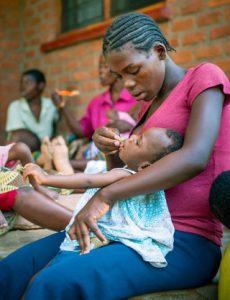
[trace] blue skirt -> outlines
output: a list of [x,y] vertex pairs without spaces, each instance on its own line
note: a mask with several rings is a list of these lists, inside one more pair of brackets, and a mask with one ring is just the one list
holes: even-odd
[[66,299],[71,300],[81,299],[96,300],[115,300],[122,299],[137,295],[154,292],[177,289],[191,288],[204,285],[210,282],[217,272],[221,258],[220,248],[207,239],[195,234],[176,231],[175,236],[174,249],[166,257],[168,264],[166,268],[155,268],[145,261],[132,249],[120,243],[116,242],[94,250],[85,255],[80,255],[74,252],[59,251],[59,247],[64,238],[64,232],[57,233],[27,245],[0,261],[0,300],[19,300],[25,292],[25,300],[62,300]]

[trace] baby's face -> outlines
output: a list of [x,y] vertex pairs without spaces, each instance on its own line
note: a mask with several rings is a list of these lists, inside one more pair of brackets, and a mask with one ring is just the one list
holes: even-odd
[[155,127],[149,129],[141,135],[136,135],[134,134],[128,139],[123,142],[119,152],[119,156],[124,163],[130,168],[136,171],[146,162],[151,163],[155,154],[159,154],[162,150],[164,148],[168,146],[172,143],[171,139],[167,136],[167,129],[163,128],[153,128]]

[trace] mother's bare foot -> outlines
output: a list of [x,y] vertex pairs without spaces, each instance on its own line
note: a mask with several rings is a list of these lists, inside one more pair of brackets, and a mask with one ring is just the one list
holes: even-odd
[[53,151],[52,152],[53,163],[57,171],[63,174],[73,174],[74,172],[69,160],[68,153],[68,149],[64,139],[62,136],[59,136],[54,139],[51,141]]

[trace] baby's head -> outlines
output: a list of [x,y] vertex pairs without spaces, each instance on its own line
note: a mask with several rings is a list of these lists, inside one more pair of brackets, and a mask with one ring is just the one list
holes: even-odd
[[183,139],[181,135],[174,131],[169,129],[154,127],[149,129],[142,134],[138,135],[131,135],[129,139],[125,140],[122,144],[119,151],[119,157],[129,168],[133,170],[138,171],[146,167],[168,154],[177,150],[182,147],[183,143]]
[[228,171],[222,172],[214,181],[211,187],[209,198],[210,206],[211,210],[215,215],[224,225],[230,229],[230,170]]

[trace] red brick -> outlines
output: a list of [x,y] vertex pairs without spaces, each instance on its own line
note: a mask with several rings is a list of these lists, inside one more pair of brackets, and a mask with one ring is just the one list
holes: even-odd
[[185,31],[190,30],[193,26],[193,19],[191,18],[185,18],[187,19],[177,20],[172,22],[172,30],[177,32],[178,31]]
[[66,68],[67,70],[71,70],[74,71],[78,66],[79,68],[79,62],[75,59],[71,59],[70,61],[66,63]]
[[226,53],[229,54],[230,54],[230,40],[227,44],[226,49]]
[[198,48],[195,52],[196,57],[200,59],[201,58],[208,58],[215,57],[221,54],[222,52],[222,48],[220,44],[214,44],[216,45],[205,46]]
[[165,36],[167,36],[169,31],[169,24],[167,23],[162,23],[164,24],[160,24],[160,28],[162,32]]
[[230,0],[209,0],[208,6],[211,7],[220,6],[225,4],[229,4],[230,2]]
[[8,50],[12,48],[13,49],[17,49],[18,45],[18,41],[14,41],[10,40],[9,41],[5,40],[1,40],[0,43],[0,47],[3,48],[8,49]]
[[32,18],[30,18],[28,19],[29,23],[29,25],[33,27],[40,26],[41,20],[40,16],[36,16]]
[[205,36],[206,37],[204,32],[192,32],[194,33],[185,34],[182,39],[182,44],[185,45],[195,44],[205,40]]
[[26,53],[26,57],[31,59],[35,57],[35,51],[33,50],[28,51]]
[[93,52],[95,51],[99,53],[99,55],[102,51],[102,44],[101,40],[98,40],[98,41],[91,44],[89,48],[88,46],[88,51],[86,52],[91,53],[93,50]]
[[224,12],[225,14],[225,18],[229,23],[230,9],[230,8],[226,8]]
[[68,49],[63,49],[65,50],[60,50],[57,56],[55,56],[59,59],[64,61],[65,60],[69,58],[70,58],[69,55]]
[[50,1],[45,1],[47,2],[39,3],[38,2],[37,8],[36,6],[37,10],[41,12],[41,11],[45,11],[49,9],[50,7]]
[[87,67],[91,67],[95,65],[96,69],[97,68],[97,64],[96,66],[94,62],[94,57],[90,56],[84,56],[86,57],[82,57],[81,61],[79,63],[80,66],[84,68]]
[[230,72],[230,58],[226,58],[224,59],[220,59],[215,61],[216,64],[222,69],[226,72]]
[[181,64],[187,63],[193,60],[193,54],[192,50],[181,50],[175,53],[173,52],[171,55],[171,56],[176,63]]
[[96,90],[99,86],[99,80],[95,81],[93,80],[92,80],[85,82],[81,83],[80,88],[83,90],[87,90],[85,91],[90,90]]
[[9,19],[5,22],[4,26],[8,27],[9,28],[18,28],[16,27],[20,26],[20,20],[12,18],[13,19]]
[[228,25],[224,25],[226,26],[223,26],[212,29],[210,35],[211,39],[214,39],[230,35],[230,26]]
[[0,67],[4,69],[9,70],[17,69],[17,63],[12,61],[10,61],[4,62],[3,60],[0,64]]
[[95,69],[89,72],[90,76],[90,78],[94,79],[98,79],[98,71],[99,70]]
[[168,40],[170,45],[175,48],[176,47],[178,46],[178,39],[176,38],[171,38]]
[[25,38],[26,37],[29,39],[35,35],[37,34],[36,29],[37,28],[30,28],[30,27],[24,31]]
[[59,75],[63,72],[63,69],[64,65],[60,64],[61,65],[58,64],[56,65],[51,66],[50,71],[54,76]]
[[191,2],[187,4],[182,6],[181,11],[182,15],[185,14],[189,14],[201,11],[203,9],[204,5],[204,1],[199,0],[196,0],[192,1],[188,1]]
[[89,73],[87,71],[81,70],[83,71],[79,71],[75,73],[74,74],[74,79],[80,82],[81,81],[87,79],[91,78],[90,77]]
[[212,12],[208,12],[201,15],[197,17],[197,22],[198,26],[205,26],[210,24],[215,23],[220,21],[222,17],[222,15],[221,11],[210,11]]
[[49,31],[52,31],[53,27],[53,24],[47,23],[42,24],[40,26],[40,30],[41,32],[45,32],[46,34],[46,36]]
[[35,12],[35,8],[34,10],[31,6],[30,8],[25,10],[24,13],[24,17],[25,19],[29,19],[34,16]]

